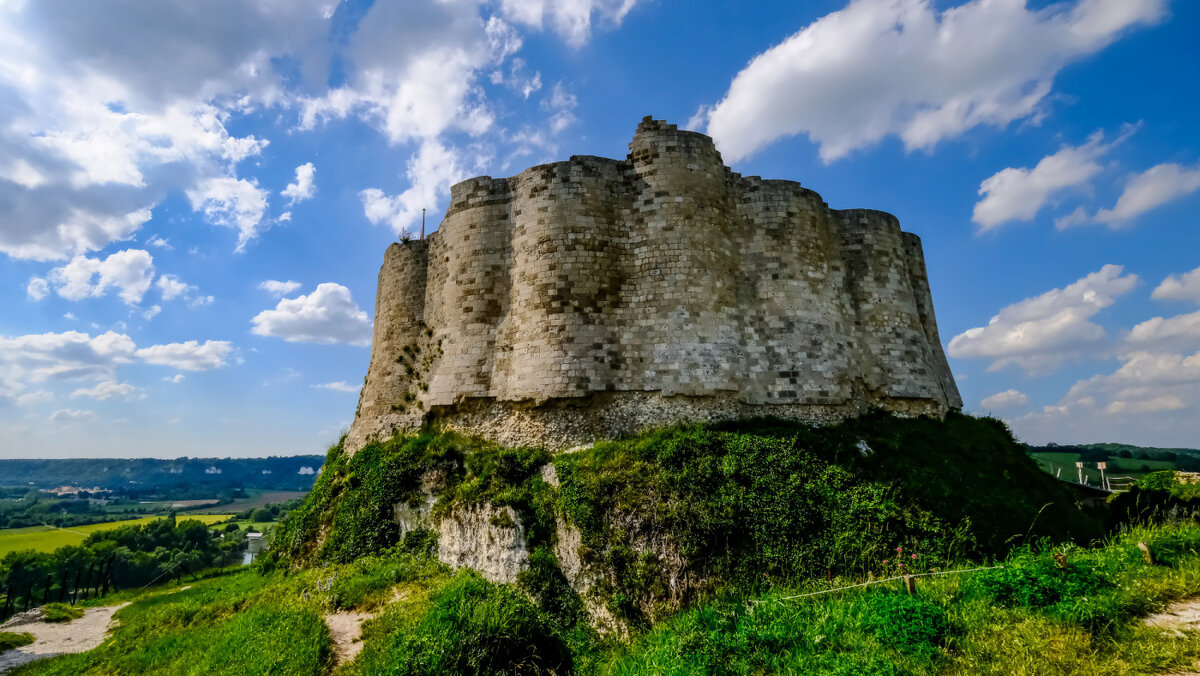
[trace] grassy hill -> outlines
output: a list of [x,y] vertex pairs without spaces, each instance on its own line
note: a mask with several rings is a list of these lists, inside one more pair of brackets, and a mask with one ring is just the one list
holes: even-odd
[[[277,526],[269,554],[254,569],[190,583],[190,589],[121,593],[134,603],[116,613],[121,627],[99,650],[32,664],[18,674],[196,673],[397,674],[472,673],[734,674],[753,673],[903,674],[1049,673],[1160,673],[1200,658],[1200,638],[1144,628],[1135,619],[1170,600],[1200,593],[1200,528],[1190,525],[1125,530],[1120,537],[1105,537],[1106,512],[1081,511],[1063,485],[1044,473],[999,420],[952,415],[941,421],[874,414],[836,426],[817,428],[771,420],[675,427],[556,455],[534,448],[504,448],[482,441],[433,431],[370,445],[351,457],[334,446],[308,499]],[[495,583],[468,569],[454,570],[438,559],[441,526],[483,513],[492,516],[470,527],[518,533],[528,562],[513,584]],[[324,616],[345,611],[364,613],[361,655],[339,661]],[[428,523],[402,534],[395,506],[428,510]],[[904,573],[928,575],[909,596],[894,578]],[[1155,565],[1143,561],[1139,540],[1154,551]]]

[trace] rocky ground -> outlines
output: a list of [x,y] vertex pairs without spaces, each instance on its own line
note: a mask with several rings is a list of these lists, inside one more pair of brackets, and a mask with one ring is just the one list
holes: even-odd
[[0,627],[0,631],[31,634],[36,638],[32,644],[0,653],[0,674],[6,673],[26,663],[63,654],[84,652],[100,646],[112,624],[114,613],[126,604],[122,605],[85,609],[83,617],[64,623],[47,623],[43,621],[41,609],[35,609],[15,615]]

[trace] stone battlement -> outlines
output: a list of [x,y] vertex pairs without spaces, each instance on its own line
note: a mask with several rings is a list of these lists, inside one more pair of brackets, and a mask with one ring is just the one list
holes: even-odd
[[541,444],[560,449],[672,422],[770,415],[816,422],[835,421],[877,405],[904,414],[941,414],[962,404],[940,344],[919,237],[902,232],[895,216],[870,209],[834,210],[798,182],[741,176],[725,166],[710,137],[647,118],[639,125],[625,160],[585,156],[533,167],[507,179],[479,177],[454,185],[444,221],[430,238],[390,245],[380,273],[371,363],[347,446],[352,452],[371,440],[432,423],[514,444]]

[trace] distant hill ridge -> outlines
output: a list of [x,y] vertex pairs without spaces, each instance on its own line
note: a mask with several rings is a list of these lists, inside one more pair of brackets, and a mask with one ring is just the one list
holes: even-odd
[[175,459],[138,458],[132,459],[95,458],[60,459],[18,459],[0,460],[0,486],[26,486],[41,489],[51,489],[66,485],[134,493],[151,493],[169,489],[176,498],[181,487],[189,492],[218,490],[231,488],[308,491],[325,459],[323,455],[299,455],[293,456],[258,458],[195,458],[183,457]]
[[1123,451],[1128,451],[1132,453],[1165,454],[1170,453],[1200,456],[1200,449],[1186,448],[1150,447],[1119,443],[1062,444],[1050,443],[1045,445],[1026,445],[1029,452],[1078,452],[1082,451],[1105,452],[1115,455]]

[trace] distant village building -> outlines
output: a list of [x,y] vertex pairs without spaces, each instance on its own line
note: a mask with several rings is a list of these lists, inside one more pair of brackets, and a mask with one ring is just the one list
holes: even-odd
[[104,493],[109,493],[112,491],[96,486],[89,488],[74,486],[61,486],[53,489],[41,489],[41,492],[53,494],[58,497],[73,495],[77,495],[82,492],[95,494]]
[[205,471],[206,474],[214,475],[222,473],[222,470],[214,466],[209,466]]
[[298,474],[301,475],[314,475],[315,471],[312,467],[304,466],[299,469]]
[[246,533],[246,548],[243,555],[243,564],[248,565],[254,562],[258,555],[264,551],[266,546],[266,541],[262,533],[253,533]]

